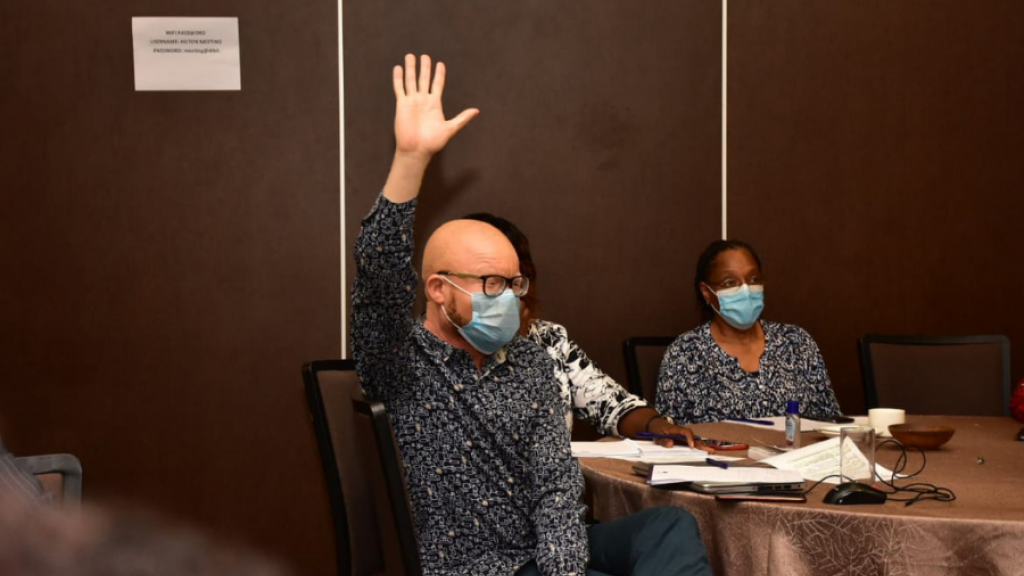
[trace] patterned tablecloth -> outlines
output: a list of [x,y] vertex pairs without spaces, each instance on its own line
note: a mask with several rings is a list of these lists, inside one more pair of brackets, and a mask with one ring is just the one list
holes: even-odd
[[[1021,424],[1009,418],[928,416],[907,415],[908,423],[944,424],[957,428],[952,440],[938,450],[926,452],[928,465],[914,481],[931,483],[952,489],[958,498],[953,502],[922,501],[910,506],[892,500],[883,505],[837,506],[821,502],[832,484],[821,484],[808,495],[808,503],[718,502],[711,496],[688,491],[651,487],[633,473],[629,462],[609,459],[581,459],[594,518],[607,521],[651,506],[674,505],[687,509],[698,519],[715,575],[772,576],[1024,575],[1024,442],[1014,441]],[[756,444],[782,443],[782,433],[738,424],[714,423],[693,426],[696,432],[707,437]],[[885,445],[877,450],[877,462],[892,469],[900,451]],[[823,440],[827,437],[814,432],[803,434],[804,443]],[[911,466],[920,465],[920,455],[911,455]]]

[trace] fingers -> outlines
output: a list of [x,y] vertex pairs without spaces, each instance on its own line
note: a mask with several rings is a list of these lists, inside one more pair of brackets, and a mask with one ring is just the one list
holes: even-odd
[[707,452],[710,454],[714,454],[716,451],[716,449],[699,441],[697,441],[693,447]]
[[416,56],[410,53],[405,55],[404,68],[404,82],[403,78],[403,66],[396,66],[393,71],[393,80],[396,97],[412,95],[416,93],[440,95],[443,91],[445,80],[445,69],[444,64],[439,62],[433,77],[433,85],[431,85],[431,60],[429,55],[423,54],[420,58],[419,74],[417,77]]
[[439,97],[442,95],[445,83],[446,75],[446,68],[443,62],[437,62],[435,70],[431,89],[430,93]]
[[471,108],[463,111],[454,118],[449,121],[449,124],[453,126],[454,132],[458,132],[460,130],[474,118],[479,114],[479,109]]
[[430,80],[431,74],[431,60],[429,55],[423,54],[420,61],[420,69],[418,90],[421,94],[425,94],[429,93]]
[[414,55],[410,53],[405,56],[405,78],[404,95],[410,95],[416,92],[416,60]]
[[403,82],[403,67],[400,65],[396,65],[393,69],[393,86],[396,98],[404,97],[405,93]]

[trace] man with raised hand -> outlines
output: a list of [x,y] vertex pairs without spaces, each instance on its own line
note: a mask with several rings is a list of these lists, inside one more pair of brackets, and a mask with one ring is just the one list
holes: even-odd
[[366,394],[385,401],[402,455],[420,546],[421,562],[426,574],[521,575],[710,574],[693,517],[678,509],[655,509],[589,530],[594,556],[591,562],[580,500],[583,482],[577,463],[572,457],[552,361],[539,346],[519,336],[519,298],[529,290],[529,279],[521,276],[515,249],[501,231],[483,222],[459,219],[442,225],[428,239],[421,268],[427,307],[422,321],[411,317],[418,277],[412,268],[415,204],[428,163],[480,111],[469,108],[448,121],[441,109],[446,67],[438,63],[432,79],[430,57],[422,55],[418,77],[414,55],[406,55],[405,66],[394,67],[396,151],[384,190],[364,222],[355,250],[357,272],[353,296],[353,345],[357,366]]

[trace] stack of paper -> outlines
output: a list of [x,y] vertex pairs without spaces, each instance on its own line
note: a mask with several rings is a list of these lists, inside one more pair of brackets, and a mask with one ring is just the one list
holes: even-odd
[[571,442],[571,446],[572,456],[579,458],[584,457],[590,458],[631,456],[636,457],[640,457],[640,448],[635,442],[629,439],[625,439],[617,442],[579,442],[575,441]]
[[712,466],[657,465],[653,468],[649,481],[650,485],[659,485],[688,482],[709,482],[758,484],[803,483],[803,476],[797,471],[757,467],[736,466],[725,469]]
[[629,460],[658,461],[670,460],[677,461],[693,459],[702,460],[709,455],[705,451],[678,445],[668,448],[659,445],[651,441],[625,439],[617,442],[571,442],[572,456],[579,458],[617,458]]
[[[760,460],[777,468],[796,471],[808,480],[815,481],[822,480],[827,483],[840,484],[839,474],[840,468],[840,438],[834,438],[820,442],[795,450]],[[863,476],[869,465],[867,459],[856,447],[852,447],[846,454],[847,475]],[[892,478],[892,471],[876,464],[876,473],[881,477],[887,479]]]

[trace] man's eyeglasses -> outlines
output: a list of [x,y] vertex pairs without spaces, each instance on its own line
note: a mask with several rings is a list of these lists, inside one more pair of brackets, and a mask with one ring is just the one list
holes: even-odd
[[512,278],[508,278],[496,275],[477,275],[447,271],[438,271],[437,274],[457,277],[467,279],[478,279],[482,281],[483,293],[489,297],[496,297],[502,294],[506,289],[506,287],[511,287],[512,292],[515,296],[520,297],[524,296],[528,292],[529,284],[529,278],[525,276],[517,276]]

